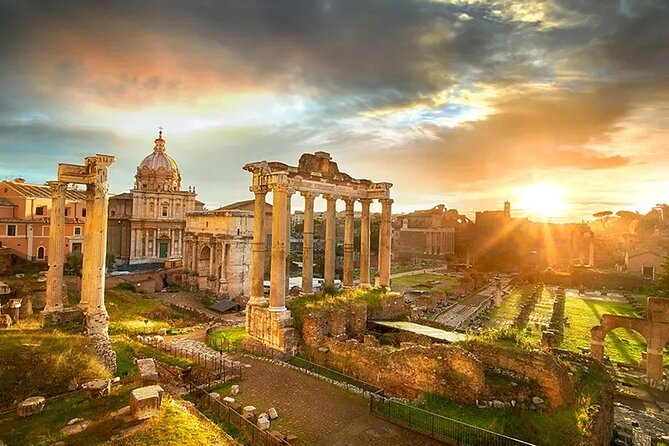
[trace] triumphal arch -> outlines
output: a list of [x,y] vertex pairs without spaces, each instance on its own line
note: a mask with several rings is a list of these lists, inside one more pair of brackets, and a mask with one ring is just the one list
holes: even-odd
[[606,314],[602,315],[600,325],[591,329],[591,355],[601,361],[604,357],[605,336],[611,331],[617,328],[626,328],[634,330],[641,334],[647,342],[646,363],[646,372],[649,379],[655,381],[663,380],[663,349],[669,342],[669,300],[660,298],[649,297],[646,317],[642,318],[618,315]]
[[84,165],[58,164],[57,181],[49,181],[52,193],[52,206],[50,214],[50,232],[46,296],[46,306],[41,315],[42,325],[56,324],[68,321],[77,310],[64,307],[63,284],[64,249],[65,243],[64,227],[65,211],[65,193],[69,184],[81,184],[86,186],[86,220],[84,228],[84,251],[82,272],[80,309],[85,313],[87,332],[91,335],[107,336],[109,319],[104,300],[106,244],[107,232],[108,183],[107,178],[108,168],[115,160],[114,156],[99,154],[85,158]]
[[[255,195],[253,253],[251,296],[247,306],[247,331],[252,339],[281,352],[290,354],[295,346],[291,315],[284,304],[288,287],[288,273],[290,240],[291,196],[297,192],[305,199],[303,248],[302,293],[312,292],[313,261],[314,199],[320,195],[326,200],[325,233],[324,286],[335,285],[336,237],[336,201],[341,200],[345,203],[344,224],[344,253],[342,285],[346,287],[353,287],[354,217],[354,206],[356,201],[361,202],[360,286],[367,287],[372,285],[370,278],[370,205],[373,200],[379,200],[382,206],[381,224],[379,234],[378,273],[375,285],[386,287],[390,285],[391,238],[391,206],[390,191],[392,184],[384,182],[377,183],[363,179],[355,179],[339,170],[337,165],[325,151],[302,155],[297,166],[290,166],[284,163],[263,161],[246,164],[243,168],[253,174],[251,190]],[[264,231],[265,201],[266,195],[271,189],[273,196],[272,231],[269,303],[265,300],[263,292],[263,280],[265,265],[266,235]]]

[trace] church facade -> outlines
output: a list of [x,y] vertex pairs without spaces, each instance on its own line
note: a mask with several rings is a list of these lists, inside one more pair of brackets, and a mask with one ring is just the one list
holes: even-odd
[[161,129],[158,137],[154,142],[153,152],[143,159],[137,168],[134,188],[128,192],[109,197],[108,233],[108,251],[114,254],[119,261],[130,264],[149,263],[160,263],[168,259],[183,258],[183,252],[186,221],[186,213],[203,210],[203,204],[196,199],[195,189],[181,190],[181,173],[177,164],[167,153]]

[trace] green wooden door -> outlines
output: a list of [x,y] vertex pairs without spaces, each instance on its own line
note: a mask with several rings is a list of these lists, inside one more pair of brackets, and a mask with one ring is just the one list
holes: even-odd
[[162,258],[167,258],[168,246],[169,245],[165,242],[161,242],[159,245],[159,257]]

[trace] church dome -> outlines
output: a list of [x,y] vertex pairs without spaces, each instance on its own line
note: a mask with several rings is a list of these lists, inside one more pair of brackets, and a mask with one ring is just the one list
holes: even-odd
[[165,141],[162,137],[162,130],[160,130],[158,138],[154,142],[154,151],[142,160],[137,169],[135,188],[139,190],[174,191],[179,191],[181,184],[181,177],[179,168],[175,160],[166,153]]

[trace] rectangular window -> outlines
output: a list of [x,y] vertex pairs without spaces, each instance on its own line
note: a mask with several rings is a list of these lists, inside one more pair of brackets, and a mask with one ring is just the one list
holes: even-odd
[[46,206],[38,206],[35,211],[35,214],[38,215],[45,215],[46,211]]
[[69,214],[70,208],[65,208],[64,214],[65,216],[69,216]]
[[7,236],[16,236],[16,225],[7,225]]
[[74,235],[81,235],[82,228],[80,227],[75,227],[74,230]]
[[86,217],[86,208],[83,208],[82,211],[82,217]]
[[168,209],[165,205],[162,209],[162,215],[163,217],[167,217],[168,215]]

